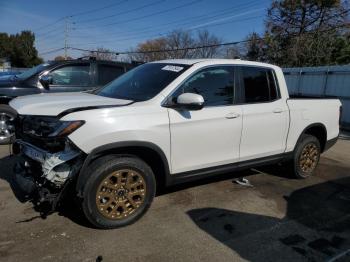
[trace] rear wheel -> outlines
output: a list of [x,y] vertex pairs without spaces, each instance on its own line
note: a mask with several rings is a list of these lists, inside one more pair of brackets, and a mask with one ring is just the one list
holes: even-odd
[[7,105],[0,105],[0,145],[4,145],[9,144],[13,141],[14,137],[14,126],[13,122],[16,116],[16,111],[9,106]]
[[113,157],[101,158],[91,165],[90,174],[83,191],[83,201],[82,206],[85,215],[92,224],[99,228],[115,228],[131,224],[141,218],[149,207],[154,197],[156,188],[154,175],[150,167],[143,161],[137,157],[127,156],[117,156]]
[[294,172],[295,177],[300,178],[306,178],[313,175],[319,161],[320,157],[321,149],[319,140],[315,137],[311,135],[302,135],[300,141],[296,147],[293,160],[291,164]]

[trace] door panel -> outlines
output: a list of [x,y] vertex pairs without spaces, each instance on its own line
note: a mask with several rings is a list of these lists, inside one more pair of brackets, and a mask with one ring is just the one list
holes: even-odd
[[[198,111],[178,111],[173,109],[169,109],[170,126],[171,134],[171,145],[173,173],[176,173],[233,163],[239,161],[239,147],[242,123],[242,114],[240,106],[220,106],[218,107],[208,107]],[[234,115],[236,117],[226,117]]]
[[240,161],[258,158],[283,153],[285,149],[286,140],[289,122],[289,111],[285,100],[280,98],[280,95],[275,74],[272,69],[260,67],[241,66],[240,71],[240,90],[239,92],[241,96],[240,101],[242,104],[243,117],[242,134],[240,149]]
[[286,107],[285,101],[279,100],[271,103],[253,104],[242,105],[243,117],[243,123],[241,144],[240,151],[240,161],[263,157],[281,153],[283,153],[285,149],[286,138],[288,129],[288,121],[289,113]]
[[239,158],[239,147],[242,124],[242,114],[241,107],[233,105],[235,80],[234,75],[234,68],[231,66],[214,66],[202,69],[194,73],[174,92],[171,102],[182,93],[194,93],[203,96],[204,100],[204,108],[197,111],[193,111],[169,109],[172,161],[173,173],[183,172],[210,167],[222,165],[236,162]]

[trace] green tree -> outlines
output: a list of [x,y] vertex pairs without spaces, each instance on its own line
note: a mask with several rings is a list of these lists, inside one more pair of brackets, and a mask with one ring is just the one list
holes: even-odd
[[332,55],[333,56],[333,60],[336,61],[337,64],[350,64],[350,34],[348,34],[342,37],[338,37],[336,42],[334,51]]
[[19,67],[31,67],[36,65],[42,63],[42,59],[38,57],[38,53],[34,45],[35,39],[34,34],[30,31],[23,31],[19,34],[9,35],[6,33],[0,33],[0,57],[7,58],[11,61],[12,66]]
[[247,48],[246,54],[246,58],[247,60],[256,61],[263,61],[267,58],[265,58],[265,53],[264,42],[258,34],[254,32],[247,37],[246,50]]
[[254,57],[258,60],[265,61],[277,64],[281,66],[314,66],[335,64],[346,62],[348,52],[346,40],[349,38],[344,38],[344,34],[348,31],[347,26],[348,10],[346,2],[338,0],[283,0],[281,1],[273,1],[268,11],[265,23],[266,30],[263,36],[254,34],[250,36],[251,43],[247,44],[247,57]]

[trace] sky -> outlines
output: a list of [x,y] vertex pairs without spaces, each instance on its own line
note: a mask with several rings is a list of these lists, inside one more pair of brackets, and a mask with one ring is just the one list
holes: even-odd
[[[67,45],[71,47],[94,50],[99,47],[107,48],[117,52],[128,51],[143,41],[165,35],[175,29],[189,30],[195,34],[198,30],[207,30],[219,37],[226,42],[243,40],[251,32],[262,32],[264,27],[264,19],[271,0],[176,0],[98,0],[45,0],[0,0],[0,32],[5,32],[11,34],[19,33],[23,30],[30,30],[34,32],[36,37],[35,45],[41,57],[48,61],[59,55],[63,55],[63,50],[56,50],[63,48],[65,44],[65,32],[67,32]],[[69,50],[68,55],[76,58],[83,54],[79,51]]]

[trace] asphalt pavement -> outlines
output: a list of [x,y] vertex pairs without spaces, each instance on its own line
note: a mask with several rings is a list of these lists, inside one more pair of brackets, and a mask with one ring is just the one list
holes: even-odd
[[[11,188],[12,180],[12,166],[16,159],[9,156],[9,148],[0,146],[0,261],[153,261],[289,261],[350,261],[350,141],[342,140],[323,155],[314,177],[304,180],[292,179],[285,168],[278,165],[229,174],[216,178],[169,188],[155,198],[153,205],[145,216],[133,225],[124,228],[112,230],[99,230],[91,228],[82,216],[78,209],[68,203],[60,212],[51,215],[44,219],[33,209],[31,203],[21,203]],[[232,178],[246,176],[254,187],[247,187],[232,183]]]

